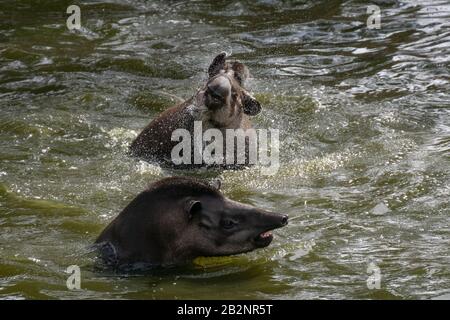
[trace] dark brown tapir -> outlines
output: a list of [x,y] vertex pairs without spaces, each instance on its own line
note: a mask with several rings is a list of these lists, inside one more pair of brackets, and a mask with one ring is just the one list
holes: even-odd
[[130,147],[130,154],[151,161],[172,165],[171,152],[179,141],[172,141],[172,133],[177,129],[185,129],[193,135],[194,127],[194,121],[201,121],[203,131],[214,127],[220,130],[225,135],[225,129],[241,129],[246,130],[252,127],[249,117],[258,114],[261,109],[260,103],[244,88],[244,84],[249,76],[249,72],[246,66],[236,61],[232,62],[226,61],[226,53],[222,53],[215,57],[208,70],[208,79],[205,85],[198,90],[191,98],[180,104],[168,109],[148,124],[132,143]]
[[268,246],[273,238],[271,230],[285,226],[288,221],[288,216],[270,212],[231,200],[223,196],[218,187],[197,179],[180,177],[164,178],[151,185],[134,199],[104,230],[96,241],[102,257],[107,264],[116,267],[135,265],[164,266],[183,264],[201,256],[219,256],[239,254]]

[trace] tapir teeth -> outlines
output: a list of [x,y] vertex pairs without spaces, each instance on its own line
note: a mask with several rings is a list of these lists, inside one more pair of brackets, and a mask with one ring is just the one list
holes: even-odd
[[261,239],[262,238],[266,238],[271,236],[273,234],[269,231],[267,231],[260,234]]

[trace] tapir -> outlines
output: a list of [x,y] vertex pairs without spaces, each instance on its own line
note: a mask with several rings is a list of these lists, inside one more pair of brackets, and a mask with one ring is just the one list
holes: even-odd
[[249,118],[258,114],[261,110],[261,105],[244,87],[249,75],[248,67],[237,61],[228,61],[226,53],[221,53],[215,57],[208,69],[208,78],[205,84],[190,98],[182,103],[167,109],[149,123],[130,145],[130,154],[151,162],[155,161],[163,164],[174,165],[172,158],[172,150],[179,142],[172,137],[174,131],[178,129],[185,129],[194,137],[194,122],[201,122],[202,132],[212,128],[220,130],[224,136],[227,129],[239,129],[246,130],[253,127]]
[[129,203],[125,208],[103,231],[96,240],[102,258],[110,265],[118,267],[139,264],[154,266],[167,266],[185,264],[199,257],[223,256],[239,254],[268,246],[273,239],[272,230],[285,226],[288,222],[288,216],[261,209],[229,199],[221,193],[218,186],[198,179],[183,177],[173,177],[163,179],[152,184]]

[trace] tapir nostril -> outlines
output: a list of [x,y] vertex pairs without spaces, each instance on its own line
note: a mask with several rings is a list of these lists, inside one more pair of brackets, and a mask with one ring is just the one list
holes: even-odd
[[224,99],[228,96],[231,91],[231,85],[229,81],[224,77],[218,77],[213,80],[209,83],[207,85],[208,92],[212,95],[220,99]]
[[288,224],[288,215],[283,215],[281,221],[283,226]]

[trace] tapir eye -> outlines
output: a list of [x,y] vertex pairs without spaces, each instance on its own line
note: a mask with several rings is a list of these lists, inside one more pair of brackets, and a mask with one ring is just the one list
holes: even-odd
[[225,229],[230,229],[234,227],[237,223],[235,221],[228,219],[226,219],[222,221],[222,227]]

